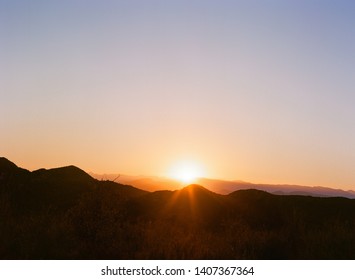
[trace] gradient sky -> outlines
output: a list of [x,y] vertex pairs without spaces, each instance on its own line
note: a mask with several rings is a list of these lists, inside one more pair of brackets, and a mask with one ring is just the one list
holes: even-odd
[[74,164],[87,171],[139,175],[167,175],[172,165],[181,160],[196,162],[204,167],[204,176],[223,179],[239,179],[253,182],[303,184],[355,189],[355,1],[300,0],[290,1],[216,0],[142,1],[36,0],[0,0],[0,155],[8,158],[18,165],[31,170]]

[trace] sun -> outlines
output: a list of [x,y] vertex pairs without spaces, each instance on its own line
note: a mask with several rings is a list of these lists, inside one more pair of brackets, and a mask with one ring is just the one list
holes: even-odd
[[170,177],[171,177],[182,182],[183,183],[187,184],[192,183],[198,178],[202,176],[203,176],[203,170],[202,166],[194,162],[184,161],[185,162],[180,162],[175,164],[171,169],[170,173]]

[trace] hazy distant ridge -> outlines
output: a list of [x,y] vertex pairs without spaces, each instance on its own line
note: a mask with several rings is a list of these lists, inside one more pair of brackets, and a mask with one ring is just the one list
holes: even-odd
[[[321,197],[344,197],[354,199],[355,197],[355,191],[347,191],[340,189],[336,189],[318,186],[306,186],[282,184],[277,185],[269,184],[257,184],[241,181],[230,181],[205,178],[200,178],[193,183],[201,185],[214,192],[221,194],[228,194],[237,190],[252,189],[262,190],[271,193],[279,195],[299,195]],[[138,188],[149,191],[166,190],[174,190],[182,188],[185,185],[178,181],[164,177],[148,176],[133,176],[121,175],[117,181],[126,184],[132,185]],[[92,173],[88,173],[96,179],[112,180],[118,176],[118,174],[103,174],[103,175]]]
[[[0,249],[0,259],[259,259],[355,259],[355,200],[341,197],[315,197],[299,195],[276,195],[261,190],[253,189],[255,185],[242,182],[228,182],[205,179],[205,184],[213,183],[220,188],[229,186],[229,190],[236,185],[249,190],[240,189],[227,194],[219,194],[195,183],[177,190],[166,190],[150,192],[104,179],[96,180],[74,165],[51,169],[41,169],[32,172],[18,167],[6,159],[0,157],[0,234],[2,242]],[[135,182],[155,184],[157,180],[153,177],[146,179],[142,178],[134,178]],[[270,185],[259,185],[266,188]],[[159,184],[165,180],[160,179]]]

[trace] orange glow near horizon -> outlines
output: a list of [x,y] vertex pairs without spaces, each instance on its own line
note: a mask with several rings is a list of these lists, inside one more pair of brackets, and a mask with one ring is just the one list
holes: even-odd
[[340,1],[320,7],[311,1],[281,1],[282,5],[270,5],[264,0],[256,7],[253,1],[183,1],[138,1],[99,1],[57,1],[45,5],[40,1],[22,1],[30,4],[7,4],[21,1],[0,1],[0,62],[0,154],[22,168],[33,170],[74,165],[85,171],[100,174],[122,174],[133,177],[168,177],[184,185],[196,183],[198,177],[230,181],[239,180],[253,183],[316,186],[355,190],[355,93],[354,74],[355,22],[353,1]]
[[202,165],[192,161],[182,161],[173,165],[170,170],[168,175],[173,178],[183,183],[188,184],[193,183],[196,179],[205,175],[204,169],[203,169]]

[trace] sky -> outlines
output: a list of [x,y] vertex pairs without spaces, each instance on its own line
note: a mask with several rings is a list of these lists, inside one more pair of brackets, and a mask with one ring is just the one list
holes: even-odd
[[0,0],[0,155],[8,158],[19,166],[32,170],[73,164],[91,172],[167,176],[174,166],[185,163],[198,166],[204,177],[261,183],[317,185],[355,190],[355,1],[299,0],[295,1],[247,0],[181,0],[177,1],[63,0],[58,1],[44,0]]

